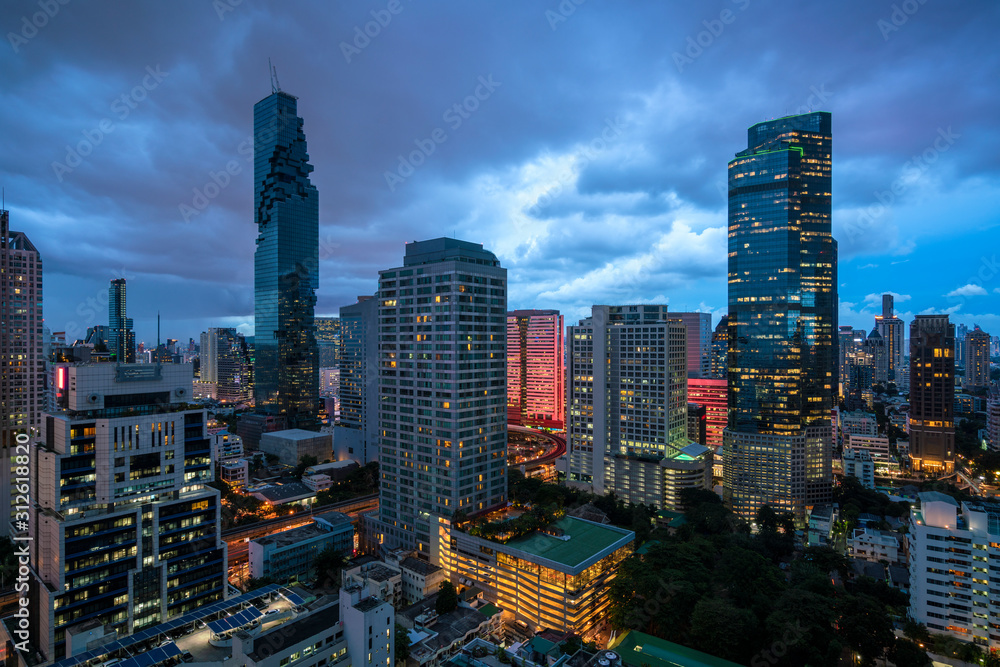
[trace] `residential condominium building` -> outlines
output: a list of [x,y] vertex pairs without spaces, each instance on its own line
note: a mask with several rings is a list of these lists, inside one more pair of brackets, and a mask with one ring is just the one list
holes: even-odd
[[997,583],[1000,579],[1000,504],[994,500],[969,500],[960,503],[950,496],[939,492],[924,492],[919,494],[919,505],[911,509],[911,524],[908,536],[911,580],[909,615],[914,621],[925,624],[932,633],[944,634],[994,650],[1000,649],[1000,596]]
[[904,333],[905,325],[903,321],[894,315],[894,294],[882,294],[882,314],[876,317],[876,328],[884,342],[887,361],[887,370],[888,380],[896,383],[899,387],[899,371],[903,368],[905,355],[904,342]]
[[315,317],[315,332],[319,353],[319,368],[334,368],[339,366],[341,347],[341,321],[336,317]]
[[910,360],[909,427],[910,455],[914,472],[949,473],[954,471],[955,456],[954,401],[955,388],[954,325],[949,322],[948,315],[917,315],[910,325]]
[[868,450],[862,449],[854,449],[850,447],[846,447],[843,452],[842,459],[844,475],[856,478],[864,488],[875,489],[874,472],[874,465],[871,454]]
[[989,334],[981,330],[977,324],[973,331],[968,332],[965,339],[965,376],[963,384],[963,389],[974,390],[986,388],[990,386],[990,338]]
[[255,578],[267,577],[281,582],[304,577],[313,572],[315,559],[320,553],[329,548],[349,557],[353,551],[354,531],[350,516],[336,512],[327,512],[316,516],[311,523],[251,540],[248,549],[249,575]]
[[252,372],[253,368],[245,338],[233,328],[210,328],[200,336],[200,383],[209,388],[211,397],[223,403],[244,403],[252,400]]
[[405,547],[426,552],[433,537],[431,515],[476,514],[502,505],[507,501],[506,326],[506,272],[495,255],[476,244],[449,238],[407,243],[403,266],[379,272],[379,356],[380,500],[377,533],[385,548]]
[[[37,435],[46,401],[45,357],[42,309],[42,260],[37,250],[24,233],[9,230],[9,211],[0,210],[0,366],[4,378],[0,397],[0,492],[3,498],[13,498],[11,483],[11,458],[16,450],[18,439]],[[15,502],[8,502],[0,516],[0,536],[10,535]]]
[[673,509],[680,488],[692,485],[704,488],[710,484],[712,450],[692,442],[687,436],[687,327],[669,316],[665,305],[593,306],[591,317],[568,329],[569,352],[567,430],[567,483],[603,495],[611,492],[628,501]]
[[315,332],[314,312],[318,285],[318,193],[308,177],[313,168],[309,161],[302,119],[297,115],[297,98],[279,90],[254,105],[254,215],[258,230],[255,254],[255,279],[254,401],[257,412],[284,417],[289,428],[319,431],[319,355]]
[[565,412],[564,324],[562,315],[557,310],[520,310],[507,313],[507,404],[508,423],[520,426],[560,429],[564,428]]
[[33,523],[32,559],[37,577],[31,615],[38,650],[48,661],[67,657],[67,634],[95,621],[125,636],[226,597],[227,548],[219,533],[219,492],[206,485],[214,479],[210,441],[206,434],[206,413],[185,404],[191,395],[193,372],[190,364],[58,364],[54,366],[56,409],[44,416],[43,438],[33,453],[32,479],[36,506]]
[[608,586],[613,579],[619,563],[633,553],[635,533],[613,526],[567,516],[555,521],[548,529],[504,542],[487,540],[459,530],[443,517],[439,517],[435,531],[431,562],[445,568],[454,583],[470,585],[482,589],[487,600],[536,631],[547,628],[584,635],[606,622],[609,609]]
[[723,443],[723,433],[728,423],[728,393],[727,380],[711,378],[693,379],[688,378],[688,401],[705,407],[706,413],[706,445],[714,449],[721,447]]
[[337,460],[351,459],[363,465],[378,459],[378,377],[379,361],[378,350],[379,302],[375,297],[361,296],[356,304],[340,307],[340,418],[334,430],[334,445]]
[[687,378],[706,378],[711,377],[711,355],[713,331],[711,325],[712,313],[694,312],[671,312],[669,318],[681,321],[687,328],[686,342],[687,370]]
[[115,360],[121,363],[135,363],[135,341],[132,318],[126,317],[126,278],[112,279],[109,288],[109,304],[108,348]]
[[838,377],[837,291],[837,244],[831,232],[831,158],[832,134],[830,113],[818,112],[761,122],[749,128],[747,147],[729,163],[729,258],[728,263],[729,343],[729,423],[723,443],[724,500],[740,516],[751,520],[764,504],[793,513],[800,524],[805,523],[807,507],[830,501],[832,492],[831,410],[836,403]]
[[987,438],[990,448],[994,451],[1000,451],[1000,384],[994,384],[991,388],[988,395],[986,408],[987,416]]

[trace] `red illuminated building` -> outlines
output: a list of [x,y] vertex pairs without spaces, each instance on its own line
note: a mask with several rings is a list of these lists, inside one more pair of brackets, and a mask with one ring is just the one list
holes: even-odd
[[563,429],[565,416],[564,357],[564,334],[563,317],[557,310],[518,310],[509,312],[507,316],[507,377],[508,423],[521,426]]
[[706,407],[706,445],[713,448],[722,446],[723,431],[727,425],[728,418],[727,411],[728,407],[727,398],[727,379],[688,379],[688,401]]

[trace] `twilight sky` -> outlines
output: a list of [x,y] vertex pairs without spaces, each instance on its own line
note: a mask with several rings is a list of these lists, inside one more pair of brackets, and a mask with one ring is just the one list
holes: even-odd
[[28,233],[45,260],[44,315],[50,329],[81,337],[87,325],[106,324],[108,279],[125,276],[138,340],[155,341],[156,310],[163,314],[163,337],[186,339],[213,325],[253,330],[252,162],[248,161],[253,104],[270,93],[267,64],[271,57],[283,89],[298,97],[320,199],[321,277],[317,314],[328,314],[375,290],[378,269],[401,265],[404,242],[447,235],[486,244],[510,271],[510,308],[560,308],[573,323],[595,303],[667,302],[672,310],[711,310],[715,323],[726,308],[726,164],[746,143],[746,127],[765,119],[812,110],[832,111],[834,134],[834,233],[840,245],[840,323],[871,329],[881,291],[894,291],[903,318],[922,312],[950,312],[954,320],[1000,334],[1000,53],[996,45],[1000,3],[929,0],[812,2],[748,0],[645,2],[518,0],[491,3],[412,0],[258,2],[235,0],[117,3],[74,0],[7,0],[0,8],[5,43],[0,48],[0,175],[13,228]]

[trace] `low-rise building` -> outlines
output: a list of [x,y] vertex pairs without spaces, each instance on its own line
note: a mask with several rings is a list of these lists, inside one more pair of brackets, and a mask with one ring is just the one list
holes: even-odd
[[260,436],[259,449],[264,452],[278,456],[280,463],[292,466],[298,465],[303,456],[311,456],[320,462],[329,461],[333,455],[332,435],[328,433],[318,433],[301,429],[288,429],[284,430],[264,433]]
[[261,487],[255,487],[251,495],[272,506],[287,504],[308,507],[316,503],[316,492],[300,482],[280,482],[273,484],[268,484]]
[[996,593],[996,582],[1000,575],[1000,502],[981,500],[959,502],[950,496],[939,492],[921,492],[919,496],[919,503],[911,509],[911,523],[908,537],[910,557],[910,617],[920,623],[924,623],[931,632],[940,633],[996,650],[1000,647],[1000,600]]
[[352,582],[359,584],[367,583],[371,591],[381,599],[388,601],[397,609],[403,605],[403,594],[402,573],[397,567],[372,559],[363,559],[358,562],[346,564],[341,572],[343,585],[348,585]]
[[220,479],[231,487],[238,489],[246,486],[249,478],[249,462],[245,459],[241,458],[236,460],[219,463]]
[[230,433],[228,430],[221,430],[210,435],[213,459],[219,463],[234,461],[244,456],[244,450],[242,440],[238,435]]
[[336,482],[344,481],[349,477],[350,473],[356,470],[360,467],[356,461],[350,460],[342,460],[322,463],[307,467],[304,472],[304,476],[309,476],[317,474],[322,474],[326,475],[332,480]]
[[863,449],[858,450],[848,447],[844,449],[842,457],[843,467],[845,476],[849,476],[857,478],[864,488],[871,489],[875,489],[874,472],[874,464],[870,452]]
[[311,475],[303,475],[301,483],[315,493],[328,490],[332,488],[333,482],[329,476],[324,474],[315,474]]
[[404,599],[407,603],[412,604],[437,592],[446,578],[446,573],[442,568],[415,557],[410,556],[400,561],[399,566],[402,574],[403,592]]
[[808,536],[807,540],[808,546],[829,546],[834,525],[839,519],[839,508],[835,505],[825,504],[815,506],[810,510],[808,521]]
[[459,652],[464,645],[477,638],[486,639],[501,634],[501,615],[495,607],[488,609],[476,609],[466,605],[460,605],[452,611],[439,615],[435,610],[436,594],[400,611],[397,616],[398,623],[407,629],[410,642],[408,667],[437,667]]
[[341,514],[338,520],[332,512],[327,512],[316,519],[313,523],[259,538],[250,541],[248,554],[250,575],[255,578],[269,577],[277,581],[305,578],[311,572],[316,556],[325,549],[331,548],[346,555],[352,554],[354,543],[354,530],[349,516]]
[[849,447],[854,450],[867,450],[872,456],[873,460],[879,457],[883,457],[887,459],[890,457],[890,450],[888,437],[882,437],[876,436],[851,434],[845,443],[845,447]]
[[876,414],[862,411],[847,411],[839,413],[840,423],[840,429],[842,434],[845,439],[850,435],[859,435],[876,436],[878,432]]
[[852,535],[847,539],[848,555],[872,562],[888,561],[890,563],[900,563],[900,543],[898,537],[888,532],[869,528],[864,529],[855,529]]
[[533,628],[548,628],[585,634],[606,623],[608,606],[607,586],[614,577],[619,563],[633,552],[634,533],[611,525],[604,525],[565,515],[544,530],[503,542],[477,537],[454,527],[448,519],[438,516],[436,529],[432,531],[431,562],[446,569],[452,582],[482,588],[487,600]]

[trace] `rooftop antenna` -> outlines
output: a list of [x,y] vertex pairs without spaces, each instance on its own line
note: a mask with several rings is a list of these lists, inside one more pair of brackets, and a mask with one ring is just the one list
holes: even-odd
[[271,64],[271,60],[269,57],[269,72],[271,80],[272,93],[282,92],[281,91],[280,85],[276,71],[276,67]]
[[160,313],[158,310],[157,317],[157,348],[159,348],[160,344]]

